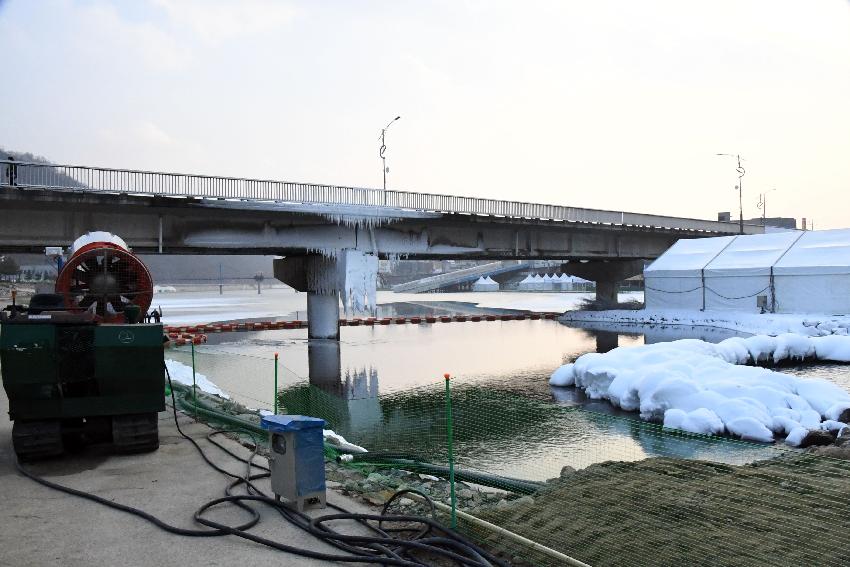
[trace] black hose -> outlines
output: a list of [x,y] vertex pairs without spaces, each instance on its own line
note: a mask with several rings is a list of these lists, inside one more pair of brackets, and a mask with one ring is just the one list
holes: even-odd
[[[233,535],[291,554],[328,561],[369,563],[407,567],[422,567],[428,565],[427,558],[469,567],[507,567],[507,563],[497,558],[461,535],[437,522],[434,502],[426,494],[409,490],[399,491],[388,500],[380,514],[353,513],[332,504],[327,505],[339,512],[313,518],[291,508],[260,490],[253,481],[270,476],[269,468],[252,462],[257,453],[258,444],[253,436],[254,446],[249,458],[241,457],[212,438],[231,431],[217,430],[207,436],[208,441],[229,456],[246,465],[244,476],[232,473],[215,464],[195,440],[182,431],[178,419],[176,401],[170,375],[166,367],[171,394],[173,417],[178,433],[192,444],[207,464],[221,474],[233,479],[225,488],[225,496],[205,503],[194,514],[194,521],[210,529],[204,530],[181,528],[167,523],[141,509],[111,501],[97,495],[55,483],[30,472],[15,459],[17,469],[21,474],[46,487],[80,497],[141,518],[169,533],[192,537],[210,537]],[[249,532],[260,520],[260,514],[249,503],[266,505],[278,511],[284,519],[320,540],[345,552],[345,554],[319,552],[284,544]],[[414,493],[427,504],[431,517],[388,513],[390,504],[408,493]],[[246,521],[236,526],[222,524],[203,516],[210,509],[225,504],[235,505],[250,515]],[[370,535],[355,535],[338,532],[326,524],[339,521],[353,521],[366,528]],[[233,494],[234,489],[242,485],[248,494]],[[401,532],[414,533],[407,539],[392,535]],[[402,528],[384,527],[392,523],[406,526]]]

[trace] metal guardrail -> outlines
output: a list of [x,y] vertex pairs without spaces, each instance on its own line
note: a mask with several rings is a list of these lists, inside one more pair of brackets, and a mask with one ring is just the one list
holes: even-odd
[[[0,160],[0,186],[90,192],[97,192],[296,203],[371,206],[444,213],[453,213],[641,227],[726,234],[738,233],[738,225],[734,223],[646,214],[469,197],[305,183],[119,169]],[[762,227],[749,225],[744,227],[747,233],[761,233]]]

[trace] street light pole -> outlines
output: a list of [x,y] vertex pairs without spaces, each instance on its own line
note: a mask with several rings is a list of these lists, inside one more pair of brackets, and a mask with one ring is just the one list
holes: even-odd
[[771,192],[776,190],[776,188],[772,188],[765,192],[760,194],[759,199],[759,203],[758,201],[757,206],[762,212],[762,226],[766,226],[766,197],[767,193]]
[[742,159],[739,154],[718,153],[715,155],[733,157],[737,159],[737,166],[736,170],[738,173],[739,182],[736,188],[739,192],[739,230],[740,234],[744,234],[743,212],[742,199],[742,179],[746,172],[741,163]]
[[385,135],[390,126],[396,121],[400,119],[400,116],[396,116],[395,118],[388,123],[386,127],[382,129],[380,138],[381,144],[379,151],[379,155],[382,160],[383,183],[383,187],[384,193],[386,190],[386,176],[387,172],[385,152],[386,150],[385,139]]

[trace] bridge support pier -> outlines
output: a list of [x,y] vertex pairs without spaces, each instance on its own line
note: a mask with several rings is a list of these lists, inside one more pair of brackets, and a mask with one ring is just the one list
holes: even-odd
[[619,282],[638,274],[642,273],[644,260],[592,260],[586,263],[578,262],[569,262],[561,266],[561,271],[565,273],[596,282],[596,300],[612,306],[616,305],[618,298],[618,286]]
[[604,302],[612,305],[618,303],[618,281],[614,280],[596,280],[596,300],[599,302]]
[[374,309],[378,261],[376,256],[354,250],[341,250],[338,256],[328,257],[319,255],[293,256],[274,260],[274,274],[276,278],[297,290],[307,292],[308,332],[308,339],[326,339],[339,340],[339,309],[341,297],[348,313]]
[[322,293],[307,291],[308,339],[339,339],[339,301],[338,292],[326,293]]

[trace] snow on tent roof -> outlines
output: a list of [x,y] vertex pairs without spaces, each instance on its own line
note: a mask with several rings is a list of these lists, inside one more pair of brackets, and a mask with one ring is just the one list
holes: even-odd
[[720,237],[699,239],[680,239],[676,243],[644,270],[647,276],[670,277],[682,277],[696,275],[719,253],[737,237],[735,236]]
[[846,274],[850,273],[850,229],[839,229],[837,230],[813,231],[805,232],[780,260],[774,265],[774,273],[786,275],[807,275]]
[[717,277],[722,276],[736,276],[769,275],[771,267],[785,254],[789,247],[802,235],[798,232],[782,232],[778,233],[751,235],[736,238],[711,261],[705,267],[705,275]]

